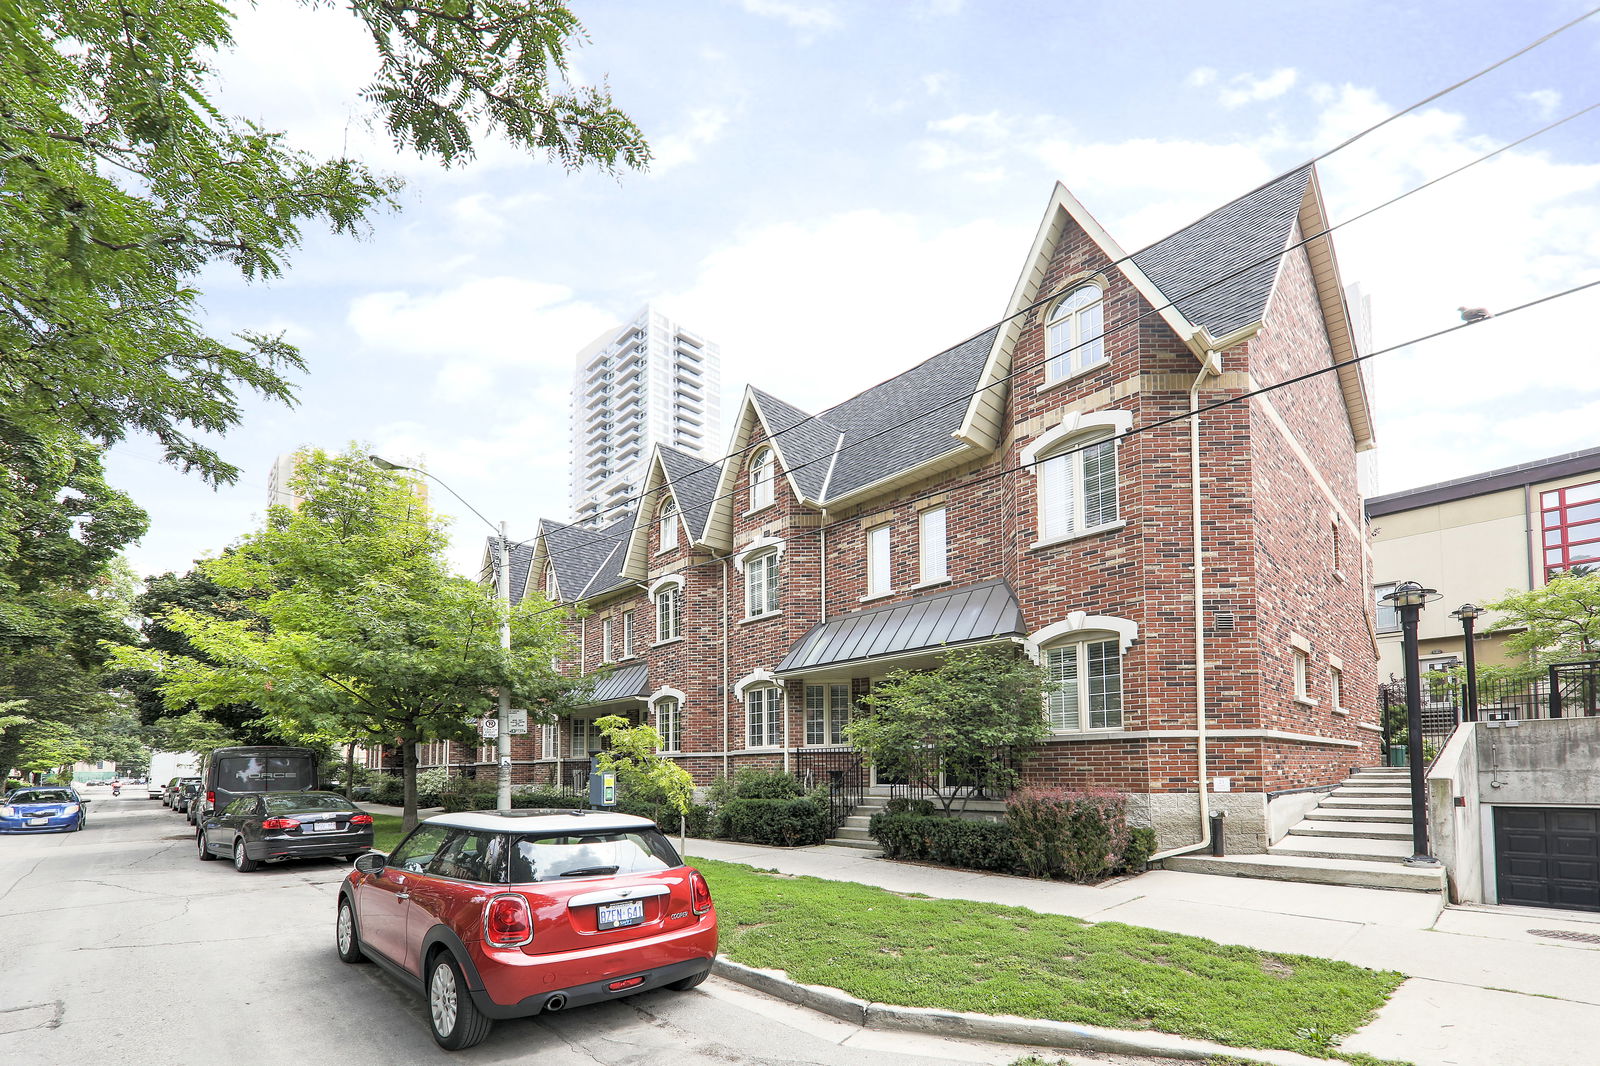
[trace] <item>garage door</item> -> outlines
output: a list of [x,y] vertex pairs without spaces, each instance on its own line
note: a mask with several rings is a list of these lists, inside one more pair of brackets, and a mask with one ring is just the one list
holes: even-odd
[[1499,902],[1573,909],[1600,910],[1600,809],[1527,808],[1498,806],[1494,808],[1497,883]]

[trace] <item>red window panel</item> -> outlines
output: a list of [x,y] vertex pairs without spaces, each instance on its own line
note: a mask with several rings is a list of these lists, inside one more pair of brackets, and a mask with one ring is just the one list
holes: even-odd
[[1540,493],[1541,521],[1545,573],[1546,581],[1575,565],[1600,565],[1600,481]]

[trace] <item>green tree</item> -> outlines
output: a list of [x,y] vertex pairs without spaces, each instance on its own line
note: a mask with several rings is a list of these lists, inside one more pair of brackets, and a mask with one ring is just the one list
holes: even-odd
[[1551,663],[1600,658],[1600,574],[1576,568],[1553,578],[1543,587],[1521,592],[1510,592],[1503,598],[1486,606],[1499,616],[1485,631],[1509,633],[1504,647],[1509,656],[1523,658],[1525,672],[1538,672]]
[[128,711],[116,711],[95,722],[83,732],[89,750],[86,759],[96,761],[102,760],[116,763],[119,774],[130,775],[141,775],[149,768],[150,750],[146,743],[137,717]]
[[86,759],[90,752],[89,744],[81,734],[69,725],[55,721],[27,721],[6,728],[0,735],[0,781],[14,769],[24,773],[43,772],[59,772],[69,769],[73,763]]
[[657,730],[646,724],[634,725],[618,714],[597,719],[595,726],[611,746],[596,755],[596,768],[602,771],[615,770],[620,786],[650,800],[665,803],[677,811],[682,825],[693,799],[693,780],[688,771],[672,760],[661,756],[662,738]]
[[1045,680],[1043,670],[1014,652],[951,651],[937,668],[926,671],[895,670],[862,700],[865,711],[845,727],[846,738],[872,762],[881,776],[899,778],[935,794],[948,814],[957,796],[975,787],[992,791],[1008,791],[1018,780],[1017,766],[1042,743],[1048,733],[1044,716]]
[[223,557],[204,563],[201,569],[221,586],[251,596],[251,616],[231,618],[185,608],[168,610],[165,623],[186,638],[204,658],[129,647],[121,652],[121,665],[160,673],[162,696],[174,707],[254,703],[283,734],[398,744],[403,751],[405,826],[415,824],[417,742],[437,739],[473,741],[473,720],[494,708],[493,691],[505,685],[514,699],[545,720],[568,705],[584,683],[560,675],[553,662],[568,651],[562,619],[541,596],[531,595],[511,612],[512,648],[504,652],[497,637],[501,607],[476,583],[447,572],[443,526],[406,483],[379,472],[355,448],[341,456],[312,452],[291,486],[304,501],[300,508],[270,507],[265,526]]
[[[213,55],[232,46],[232,15],[225,0],[120,0],[115,5],[66,0],[0,0],[0,319],[0,434],[24,434],[50,453],[69,451],[87,440],[110,444],[133,432],[155,437],[169,462],[214,482],[233,481],[238,471],[204,441],[238,422],[241,391],[292,403],[291,375],[305,367],[300,353],[280,335],[244,331],[224,341],[201,328],[199,279],[221,268],[255,281],[281,274],[308,224],[360,236],[374,212],[394,207],[399,183],[350,158],[321,159],[294,147],[282,132],[221,112],[213,103]],[[568,51],[583,39],[583,28],[560,0],[349,0],[339,8],[358,19],[378,49],[378,71],[362,95],[399,147],[448,166],[472,157],[475,141],[485,130],[566,167],[643,168],[650,154],[637,126],[613,105],[606,89],[568,81]],[[9,456],[0,472],[0,540],[11,519]],[[300,0],[308,7],[334,9],[332,0]]]

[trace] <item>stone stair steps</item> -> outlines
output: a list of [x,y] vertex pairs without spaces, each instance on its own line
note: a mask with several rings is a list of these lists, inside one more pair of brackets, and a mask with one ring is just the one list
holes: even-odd
[[1409,810],[1411,805],[1409,794],[1403,797],[1377,796],[1344,796],[1334,792],[1329,798],[1322,801],[1316,809],[1330,808],[1337,809],[1398,810]]
[[1390,798],[1399,797],[1409,798],[1411,789],[1407,786],[1369,785],[1341,785],[1333,794],[1343,798],[1358,797]]
[[825,843],[834,846],[847,847],[881,854],[881,850],[874,840],[860,840],[848,838],[837,837],[828,839]]
[[1400,863],[1413,854],[1411,841],[1408,833],[1405,839],[1355,839],[1287,836],[1280,842],[1269,847],[1268,853],[1277,856],[1289,856],[1374,862]]
[[1389,808],[1360,808],[1330,807],[1325,804],[1314,809],[1313,815],[1317,821],[1338,821],[1367,824],[1377,824],[1396,823],[1409,825],[1411,821],[1410,806]]
[[1182,856],[1165,860],[1164,868],[1187,872],[1360,887],[1439,892],[1444,886],[1443,868],[1422,869],[1403,866],[1398,863],[1257,854],[1222,857],[1200,855]]
[[1291,828],[1285,840],[1296,837],[1341,838],[1356,838],[1374,840],[1401,839],[1409,841],[1412,835],[1411,822],[1355,822],[1315,820],[1309,817]]

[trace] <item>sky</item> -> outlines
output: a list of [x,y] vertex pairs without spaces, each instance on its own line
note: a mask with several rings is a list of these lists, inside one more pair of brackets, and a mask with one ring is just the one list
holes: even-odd
[[[575,0],[589,37],[571,55],[575,82],[605,82],[648,137],[656,160],[647,173],[570,172],[486,138],[472,162],[449,169],[394,152],[358,96],[377,65],[354,17],[273,0],[253,8],[235,2],[237,49],[218,58],[217,101],[324,157],[347,151],[407,181],[399,212],[375,215],[363,240],[308,231],[285,276],[263,285],[215,269],[200,279],[209,331],[282,330],[309,361],[293,408],[245,399],[242,422],[217,444],[243,474],[221,490],[162,465],[154,442],[136,437],[112,449],[107,472],[151,514],[151,531],[127,553],[137,574],[183,571],[259,526],[273,458],[305,444],[338,451],[351,442],[396,461],[420,464],[516,539],[533,538],[539,518],[568,519],[568,398],[577,350],[651,300],[722,346],[725,422],[748,384],[815,412],[983,330],[1002,315],[1055,182],[1062,181],[1130,252],[1583,14],[1587,2],[1149,1],[1136,5],[1006,0]],[[1335,232],[1341,275],[1370,298],[1374,347],[1386,348],[1458,323],[1460,305],[1502,310],[1600,277],[1600,108]],[[1600,444],[1600,288],[1374,357],[1377,492],[1390,492]],[[1336,225],[1600,100],[1600,15],[1319,163],[1320,180]],[[453,564],[475,574],[489,526],[436,486],[431,499],[453,521]]]

